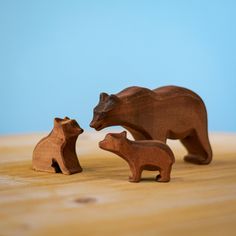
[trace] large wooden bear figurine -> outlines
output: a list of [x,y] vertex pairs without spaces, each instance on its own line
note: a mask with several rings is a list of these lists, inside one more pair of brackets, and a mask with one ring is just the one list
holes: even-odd
[[106,127],[119,125],[125,128],[131,133],[135,140],[159,140],[164,142],[168,139],[179,139],[189,152],[184,159],[189,162],[199,164],[209,164],[212,159],[212,152],[208,136],[207,112],[203,101],[197,94],[185,88],[174,86],[166,86],[152,90],[141,87],[130,87],[123,90],[115,95],[109,95],[101,92],[99,104],[94,109],[94,115],[92,120],[90,126],[98,131]]
[[77,138],[83,131],[75,120],[72,120],[67,117],[63,119],[57,118],[54,119],[54,125],[53,129],[49,135],[41,140],[39,142],[36,146],[33,152],[33,159],[32,164],[34,170],[40,171],[53,172],[51,173],[61,172],[69,175],[75,173],[81,172],[82,170],[76,154],[76,142]]
[[126,138],[126,131],[120,133],[110,133],[106,135],[105,139],[99,142],[99,147],[103,149],[114,153],[126,160],[129,165],[132,174],[129,178],[129,182],[139,182],[141,178],[142,172],[143,170],[154,171],[158,171],[161,173],[156,177],[156,181],[161,182],[169,182],[172,166],[175,161],[174,155],[169,146],[164,143],[160,141],[152,140],[132,141]]

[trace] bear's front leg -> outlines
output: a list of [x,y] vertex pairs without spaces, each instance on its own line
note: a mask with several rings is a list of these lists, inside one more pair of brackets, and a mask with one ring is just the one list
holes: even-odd
[[132,174],[132,176],[129,176],[129,181],[132,182],[140,182],[141,176],[141,172],[142,172],[140,168],[138,167],[136,167],[132,165],[131,167],[130,165],[130,170]]

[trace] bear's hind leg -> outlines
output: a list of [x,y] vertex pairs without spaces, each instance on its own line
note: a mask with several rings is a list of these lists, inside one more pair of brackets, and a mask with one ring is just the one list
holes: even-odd
[[156,181],[161,182],[169,182],[170,180],[170,175],[172,167],[172,165],[171,165],[169,166],[168,166],[164,168],[160,168],[160,174],[156,176]]
[[211,162],[212,158],[212,153],[209,141],[207,132],[203,133],[205,134],[199,134],[201,133],[194,130],[192,133],[192,134],[181,140],[181,143],[185,146],[188,151],[188,153],[184,158],[185,161],[188,162],[196,164],[208,164]]

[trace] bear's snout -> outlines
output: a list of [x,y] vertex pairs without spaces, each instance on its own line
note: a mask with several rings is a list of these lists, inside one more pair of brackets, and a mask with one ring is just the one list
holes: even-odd
[[99,142],[99,147],[103,149],[107,147],[107,143],[108,144],[106,140],[105,139]]

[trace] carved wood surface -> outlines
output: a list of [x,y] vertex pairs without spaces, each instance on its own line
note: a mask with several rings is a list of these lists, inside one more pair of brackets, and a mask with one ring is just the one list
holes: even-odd
[[81,172],[82,170],[78,159],[76,153],[76,142],[77,138],[83,131],[76,121],[72,120],[67,117],[63,119],[57,118],[54,119],[54,126],[50,134],[45,137],[38,142],[34,149],[33,154],[32,166],[34,170],[39,171],[51,172],[54,173],[61,172],[68,175]]
[[156,181],[161,182],[169,182],[172,166],[175,161],[175,158],[173,153],[169,146],[163,142],[154,140],[147,140],[133,141],[127,138],[127,133],[128,132],[124,131],[120,133],[108,133],[103,140],[99,142],[99,147],[104,150],[109,151],[116,154],[122,158],[128,163],[131,173],[129,180],[131,182],[140,182],[142,173],[144,170],[153,171],[157,171],[159,172],[156,177]]
[[94,109],[94,114],[90,126],[98,131],[111,126],[121,126],[128,130],[133,136],[135,140],[143,140],[152,139],[166,142],[167,139],[179,139],[188,151],[187,155],[184,156],[185,161],[197,164],[209,164],[212,159],[212,151],[208,136],[207,110],[203,101],[196,93],[185,88],[174,86],[165,86],[152,90],[141,87],[134,86],[129,87],[114,95],[114,94],[101,93],[98,105]]
[[84,171],[80,173],[71,175],[56,174],[44,172],[36,172],[31,169],[32,159],[32,152],[35,145],[45,134],[6,136],[0,136],[0,235],[8,236],[17,235],[31,236],[54,235],[61,236],[76,235],[94,235],[99,236],[122,235],[154,235],[176,236],[191,235],[195,236],[204,235],[235,235],[236,229],[236,171],[236,134],[211,134],[210,138],[214,152],[214,161],[209,165],[194,165],[184,162],[182,158],[185,152],[184,147],[175,141],[167,141],[175,154],[176,161],[172,169],[172,178],[168,184],[160,184],[154,181],[156,173],[144,170],[142,177],[143,181],[138,184],[128,183],[127,178],[130,172],[126,162],[114,154],[99,149],[98,142],[103,139],[106,133],[111,131],[102,132],[85,133],[78,137],[77,148],[80,161]]

